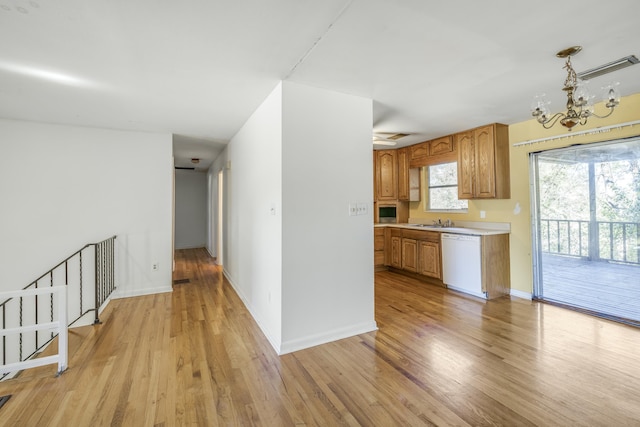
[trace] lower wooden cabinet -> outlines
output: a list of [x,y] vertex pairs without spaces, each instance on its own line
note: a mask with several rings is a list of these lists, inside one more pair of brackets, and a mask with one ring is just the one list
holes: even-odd
[[378,227],[374,229],[374,266],[376,271],[382,270],[386,269],[385,264],[385,228]]
[[440,233],[436,232],[405,229],[400,228],[388,227],[385,232],[385,265],[396,269],[418,274],[440,280],[442,279]]
[[419,273],[423,275],[439,279],[442,279],[441,256],[440,243],[429,241],[420,241],[418,249],[419,259],[418,266],[419,264]]
[[390,258],[389,262],[390,266],[397,268],[402,268],[402,238],[397,236],[392,236],[390,240]]
[[408,271],[414,272],[418,272],[418,245],[417,240],[409,238],[402,238],[402,269]]

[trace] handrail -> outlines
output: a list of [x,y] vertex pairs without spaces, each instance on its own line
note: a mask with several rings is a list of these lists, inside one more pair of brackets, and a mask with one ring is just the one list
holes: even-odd
[[[2,351],[0,365],[11,366],[9,360],[19,363],[29,360],[36,355],[56,337],[55,333],[41,334],[46,325],[54,324],[54,316],[60,314],[54,306],[53,294],[47,299],[40,290],[63,286],[68,294],[69,304],[65,304],[65,327],[73,325],[89,313],[95,312],[94,324],[100,322],[99,315],[100,309],[108,300],[115,289],[115,243],[116,235],[102,241],[87,244],[19,291],[0,294],[0,298],[7,297],[0,304],[0,330],[20,330],[12,340],[7,340],[7,335],[3,335],[0,344]],[[25,322],[37,326],[32,328],[25,327]],[[17,292],[26,292],[19,297],[15,296]],[[5,378],[8,374],[0,374],[0,379]],[[74,318],[71,322],[67,324],[67,318]],[[93,254],[86,252],[92,248]]]
[[0,369],[3,378],[13,372],[54,363],[58,364],[57,376],[67,369],[68,359],[68,337],[67,314],[67,290],[66,286],[56,286],[54,287],[30,289],[0,293],[0,297],[17,298],[22,299],[29,296],[36,296],[44,294],[58,294],[58,320],[46,323],[10,328],[3,327],[0,331],[0,335],[4,340],[9,335],[17,334],[21,335],[26,332],[42,330],[50,330],[55,329],[58,333],[58,353],[55,355],[33,359],[27,359],[12,363],[7,363],[4,359]]

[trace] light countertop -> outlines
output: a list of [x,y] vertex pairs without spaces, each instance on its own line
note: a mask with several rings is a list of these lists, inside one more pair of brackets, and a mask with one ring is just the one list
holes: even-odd
[[433,231],[443,233],[471,235],[489,235],[510,234],[510,224],[506,223],[463,222],[457,223],[450,227],[444,227],[434,226],[429,223],[425,223],[424,220],[415,220],[415,222],[410,218],[409,223],[380,223],[374,224],[374,227],[389,227],[428,231]]

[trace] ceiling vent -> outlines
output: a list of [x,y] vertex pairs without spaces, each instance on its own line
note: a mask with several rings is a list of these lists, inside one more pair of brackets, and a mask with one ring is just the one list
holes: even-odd
[[397,145],[397,140],[409,136],[409,134],[401,133],[378,133],[373,136],[373,143],[376,145],[380,145],[393,146]]
[[640,61],[635,55],[631,55],[620,59],[594,68],[583,72],[577,73],[577,77],[582,80],[587,80],[593,78],[619,70],[635,64],[639,63]]

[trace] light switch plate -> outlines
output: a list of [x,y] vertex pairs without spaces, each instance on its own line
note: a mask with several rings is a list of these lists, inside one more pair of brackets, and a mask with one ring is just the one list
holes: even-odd
[[357,203],[357,215],[366,215],[368,212],[368,204],[366,203]]

